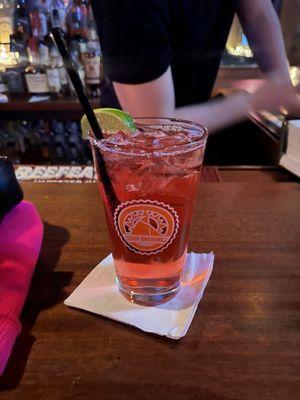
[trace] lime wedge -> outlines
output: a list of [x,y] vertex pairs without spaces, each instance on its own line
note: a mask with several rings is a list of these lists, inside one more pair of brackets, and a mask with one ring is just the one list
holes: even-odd
[[[121,131],[125,133],[132,133],[136,131],[136,128],[132,117],[126,112],[122,111],[118,109],[110,108],[102,108],[98,109],[95,109],[94,112],[96,116],[104,135],[108,135]],[[82,135],[83,139],[88,139],[89,133],[91,132],[91,128],[85,114],[81,120]]]

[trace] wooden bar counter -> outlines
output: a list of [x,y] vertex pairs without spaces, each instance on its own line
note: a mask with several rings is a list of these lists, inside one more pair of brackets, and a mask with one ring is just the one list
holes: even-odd
[[36,205],[44,222],[44,243],[26,304],[22,316],[23,330],[17,342],[5,373],[0,380],[0,400],[25,400],[106,399],[133,400],[153,399],[172,400],[298,400],[300,391],[300,186],[297,180],[286,182],[266,172],[267,179],[262,179],[262,174],[253,172],[243,181],[240,173],[237,180],[227,170],[221,183],[201,183],[190,238],[190,250],[197,252],[215,252],[216,256],[213,273],[187,335],[178,342],[146,333],[114,321],[63,306],[63,301],[76,287],[97,263],[111,251],[102,208],[96,184],[65,184],[23,183],[25,198]]

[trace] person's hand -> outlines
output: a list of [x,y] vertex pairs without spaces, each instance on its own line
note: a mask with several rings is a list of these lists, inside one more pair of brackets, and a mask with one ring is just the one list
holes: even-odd
[[256,112],[264,110],[269,111],[278,111],[285,114],[292,113],[296,113],[300,112],[300,85],[294,88],[291,82],[285,80],[279,81],[275,79],[268,79],[263,82],[248,98],[250,112]]

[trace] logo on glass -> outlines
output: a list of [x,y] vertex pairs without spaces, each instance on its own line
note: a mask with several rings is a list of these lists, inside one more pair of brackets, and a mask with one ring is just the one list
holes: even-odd
[[161,202],[148,200],[132,200],[119,205],[115,211],[114,216],[115,227],[122,241],[128,248],[136,253],[147,255],[160,253],[172,243],[178,231],[179,223],[178,213],[171,206]]

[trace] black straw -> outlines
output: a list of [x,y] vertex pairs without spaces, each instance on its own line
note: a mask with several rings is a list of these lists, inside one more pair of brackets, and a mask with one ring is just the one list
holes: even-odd
[[93,133],[98,140],[103,139],[103,135],[100,127],[94,112],[90,103],[85,93],[83,85],[79,75],[74,65],[71,57],[63,41],[60,28],[53,28],[51,31],[57,46],[61,55],[63,59],[64,65],[66,69],[76,92],[78,98],[80,102],[85,113]]
[[[63,41],[60,28],[53,28],[51,31],[59,51],[62,57],[65,66],[78,98],[85,113],[91,128],[95,137],[99,140],[103,139],[103,135],[97,119],[92,107],[85,93],[81,80],[68,51]],[[106,195],[109,201],[112,211],[119,205],[119,201],[117,197],[108,174],[104,160],[100,151],[100,149],[95,149],[94,153],[96,157],[99,168],[100,177],[105,190]]]

